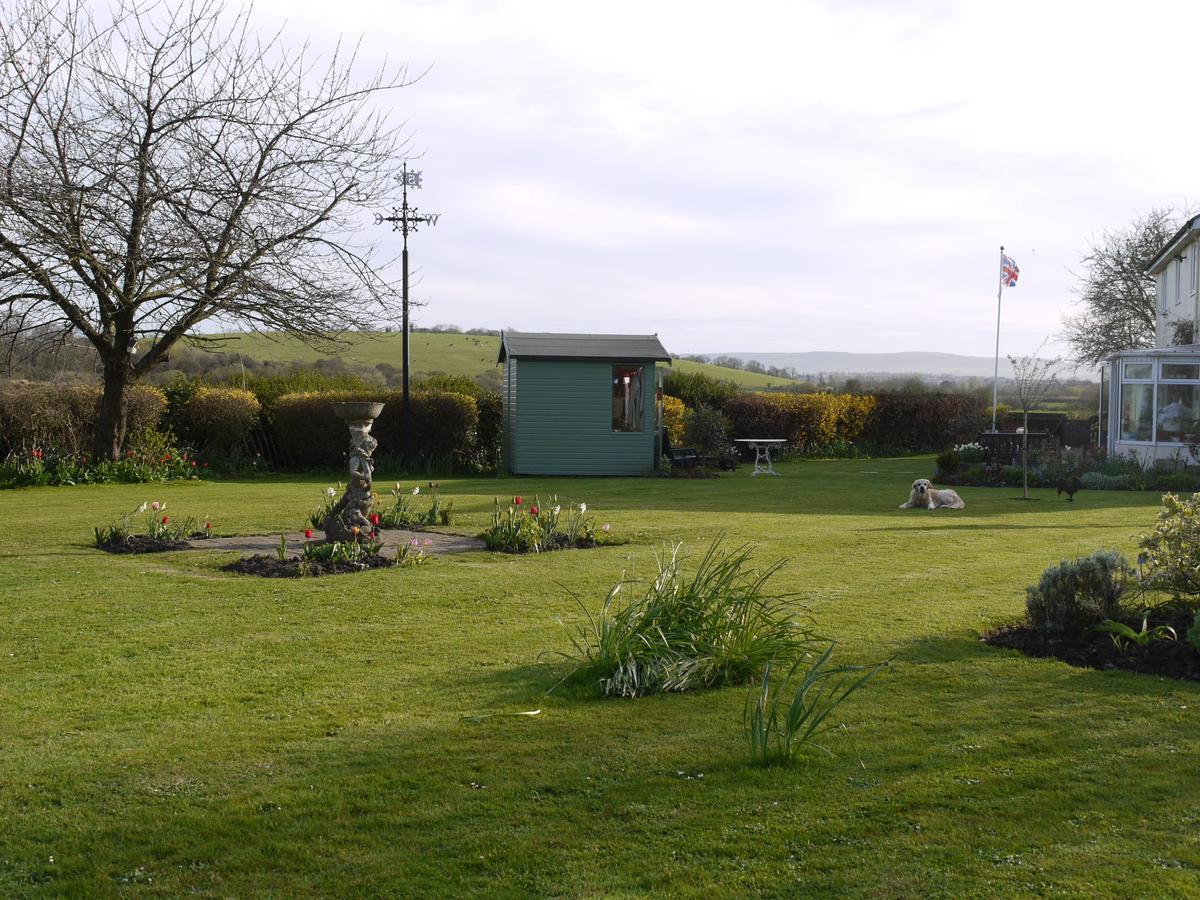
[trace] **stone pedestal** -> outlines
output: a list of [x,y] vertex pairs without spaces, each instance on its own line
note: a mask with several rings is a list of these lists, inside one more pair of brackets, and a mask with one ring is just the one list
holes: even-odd
[[372,454],[378,442],[369,434],[373,423],[384,407],[384,403],[374,402],[345,401],[331,403],[334,413],[347,424],[350,432],[350,448],[348,464],[349,477],[346,491],[325,519],[323,527],[327,541],[355,540],[370,533],[373,527],[370,520],[373,503],[372,479],[373,469]]

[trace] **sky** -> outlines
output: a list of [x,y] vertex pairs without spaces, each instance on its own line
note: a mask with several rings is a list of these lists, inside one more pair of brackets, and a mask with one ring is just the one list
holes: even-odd
[[[322,48],[337,37],[358,42],[363,72],[388,60],[422,77],[383,101],[408,131],[424,187],[412,197],[422,211],[440,213],[439,224],[410,238],[411,265],[419,271],[417,323],[548,331],[658,333],[671,353],[933,350],[991,357],[995,349],[1000,245],[1021,266],[1019,285],[1003,294],[1000,353],[1028,354],[1061,329],[1061,315],[1075,308],[1074,288],[1089,241],[1156,206],[1187,206],[1200,197],[1200,124],[1194,42],[1200,31],[1200,4],[1035,2],[659,2],[415,2],[258,0],[253,11],[259,27]],[[380,236],[384,248],[399,251],[399,234]]]

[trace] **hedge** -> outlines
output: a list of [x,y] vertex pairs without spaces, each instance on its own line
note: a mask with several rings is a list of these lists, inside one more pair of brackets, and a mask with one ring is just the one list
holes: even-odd
[[874,395],[876,403],[861,436],[860,444],[879,450],[906,451],[912,452],[938,450],[975,438],[986,422],[982,400],[972,396],[940,393],[879,393]]
[[787,439],[793,448],[802,452],[815,452],[838,444],[855,442],[865,429],[875,407],[875,397],[868,395],[820,393],[807,394],[787,393],[765,394],[742,394],[727,401],[723,409],[732,422],[735,438],[782,437]]
[[851,444],[876,451],[911,452],[941,449],[974,438],[985,423],[982,401],[972,396],[936,393],[881,393],[868,395],[821,393],[806,394],[784,393],[743,393],[726,401],[723,409],[733,423],[734,437],[784,437],[794,449],[802,453],[820,452]]
[[[68,455],[80,455],[89,453],[100,405],[101,389],[94,385],[36,382],[5,382],[0,385],[0,457],[17,450],[22,451],[38,448]],[[151,386],[135,385],[129,388],[127,434],[133,440],[148,427],[157,427],[162,421],[168,405],[163,392]]]
[[727,402],[741,395],[739,386],[728,380],[718,379],[697,371],[691,372],[673,372],[664,378],[664,394],[679,398],[690,410],[705,405],[722,409]]
[[[326,467],[340,464],[348,447],[348,434],[345,424],[334,415],[331,403],[340,400],[371,400],[386,403],[371,432],[379,444],[375,457],[398,456],[403,452],[402,391],[393,389],[361,391],[296,393],[282,396],[274,403],[274,423],[275,435],[284,455],[294,465],[304,467]],[[412,447],[416,456],[429,460],[453,463],[468,462],[474,447],[480,412],[474,398],[461,394],[442,391],[419,391],[411,393]]]
[[681,399],[670,395],[663,395],[663,423],[668,433],[669,439],[672,445],[678,447],[683,445],[687,418],[689,410]]
[[262,405],[251,391],[230,387],[215,387],[199,386],[187,396],[172,404],[171,417],[178,437],[185,443],[197,448],[231,455],[241,448],[246,437],[258,420]]

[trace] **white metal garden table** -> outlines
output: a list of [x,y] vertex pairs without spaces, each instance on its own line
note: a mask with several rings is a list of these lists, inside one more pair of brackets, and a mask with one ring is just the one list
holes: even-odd
[[752,477],[762,474],[778,476],[779,474],[773,468],[770,452],[772,448],[780,448],[788,442],[784,439],[751,438],[749,439],[736,439],[734,443],[746,445],[755,452],[754,470],[750,473]]

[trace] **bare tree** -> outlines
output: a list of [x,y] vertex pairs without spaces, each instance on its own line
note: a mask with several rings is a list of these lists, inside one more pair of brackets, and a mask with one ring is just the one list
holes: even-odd
[[1073,359],[1080,364],[1094,366],[1110,355],[1122,350],[1153,347],[1157,317],[1157,286],[1155,278],[1144,273],[1146,266],[1170,240],[1186,218],[1186,214],[1171,208],[1158,208],[1136,219],[1124,228],[1104,232],[1091,242],[1088,254],[1083,257],[1084,274],[1078,275],[1076,291],[1084,306],[1080,313],[1063,317],[1063,336],[1071,346]]
[[1028,484],[1028,453],[1029,413],[1037,409],[1044,401],[1050,390],[1056,385],[1063,363],[1061,358],[1044,359],[1039,356],[1047,342],[1043,342],[1031,356],[1008,356],[1014,374],[1013,379],[1019,405],[1023,414],[1022,443],[1023,499],[1029,499]]
[[354,78],[355,54],[339,48],[325,61],[250,34],[248,10],[228,15],[217,0],[119,7],[93,15],[80,0],[0,0],[0,310],[8,330],[82,336],[97,350],[103,372],[103,390],[93,450],[97,457],[116,457],[125,437],[127,388],[166,359],[173,345],[204,321],[284,332],[315,342],[377,320],[393,288],[366,239],[364,209],[394,202],[392,174],[406,146],[399,132],[373,104],[380,93],[411,83],[403,67]]

